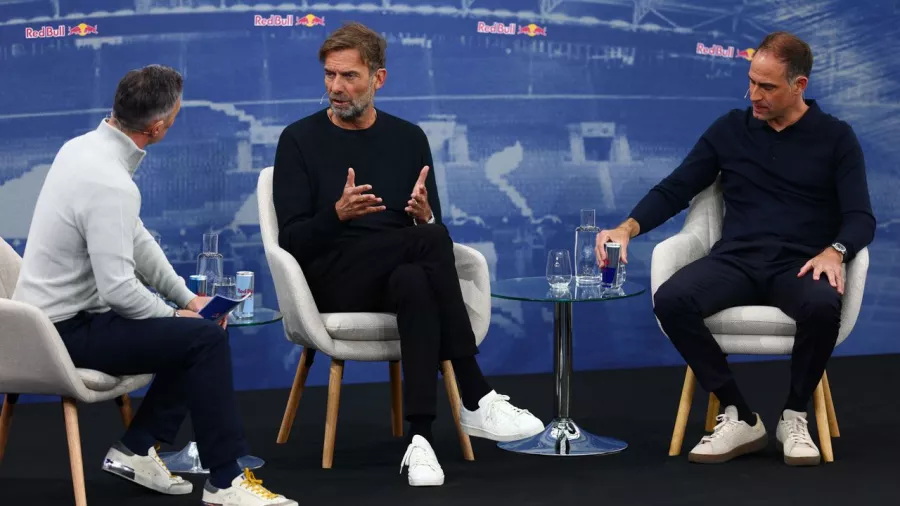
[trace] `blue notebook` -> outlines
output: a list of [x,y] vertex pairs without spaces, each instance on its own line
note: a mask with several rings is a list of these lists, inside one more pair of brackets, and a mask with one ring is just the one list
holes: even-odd
[[232,299],[220,295],[216,295],[197,313],[202,317],[206,319],[217,321],[229,313],[242,302],[251,296],[251,292],[239,299]]

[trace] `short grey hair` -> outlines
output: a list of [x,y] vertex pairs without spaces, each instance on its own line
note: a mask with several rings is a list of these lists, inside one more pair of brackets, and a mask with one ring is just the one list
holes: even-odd
[[120,81],[116,91],[113,108],[113,114],[119,124],[126,128],[141,131],[153,123],[169,116],[174,110],[183,92],[183,79],[180,73],[169,67],[154,64],[143,68],[129,71]]

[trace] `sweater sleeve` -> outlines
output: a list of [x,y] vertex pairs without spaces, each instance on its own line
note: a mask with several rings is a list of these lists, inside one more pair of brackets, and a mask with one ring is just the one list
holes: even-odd
[[273,177],[273,201],[279,228],[279,245],[294,256],[301,266],[327,251],[334,241],[344,231],[345,223],[341,222],[333,205],[327,205],[316,212],[315,206],[316,198],[311,172],[315,170],[306,164],[296,141],[287,129],[281,134],[276,150]]
[[142,285],[135,275],[136,266],[134,256],[135,232],[139,219],[140,197],[136,190],[106,186],[99,188],[88,198],[81,213],[81,231],[85,238],[92,270],[100,297],[112,309],[125,318],[138,319],[173,316],[173,309]]
[[713,140],[720,132],[727,117],[723,116],[709,127],[682,162],[672,173],[651,189],[648,193],[635,207],[629,216],[639,223],[641,235],[649,232],[688,207],[692,199],[703,190],[713,184],[720,170]]
[[419,170],[425,166],[431,167],[426,178],[425,185],[428,197],[428,201],[431,207],[435,219],[435,223],[442,224],[442,213],[438,190],[436,184],[436,178],[433,158],[429,142],[425,133],[421,131],[421,142],[422,162]]
[[134,248],[134,256],[137,273],[159,292],[175,303],[181,308],[185,308],[196,295],[187,288],[184,281],[176,272],[169,262],[160,246],[145,227],[138,217],[135,233]]
[[872,210],[867,182],[864,156],[858,140],[851,127],[847,125],[847,131],[837,144],[836,151],[837,160],[836,177],[837,192],[842,215],[842,223],[836,241],[844,245],[848,249],[843,261],[848,262],[853,259],[860,250],[870,244],[874,237],[876,221]]

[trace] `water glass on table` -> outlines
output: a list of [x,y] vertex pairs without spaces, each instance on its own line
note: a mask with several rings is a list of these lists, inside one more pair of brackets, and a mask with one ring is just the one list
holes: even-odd
[[547,280],[553,290],[561,291],[568,289],[573,274],[570,253],[568,250],[563,249],[561,250],[550,250],[548,257],[546,275]]
[[212,295],[220,295],[232,299],[237,299],[237,290],[234,276],[223,276],[215,283]]

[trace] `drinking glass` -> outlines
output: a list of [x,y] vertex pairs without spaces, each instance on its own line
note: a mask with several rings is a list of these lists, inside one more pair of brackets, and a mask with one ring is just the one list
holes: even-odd
[[550,250],[548,257],[546,275],[547,280],[553,289],[560,290],[567,289],[573,275],[570,254],[568,250],[562,249],[560,250]]
[[214,284],[213,295],[219,295],[231,299],[237,299],[237,293],[235,281],[235,276],[223,276]]

